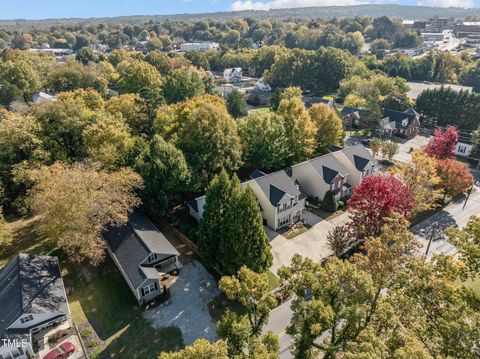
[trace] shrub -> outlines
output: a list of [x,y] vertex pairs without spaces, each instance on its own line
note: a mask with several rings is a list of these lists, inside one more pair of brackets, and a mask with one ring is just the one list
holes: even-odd
[[336,212],[338,208],[338,203],[334,197],[333,193],[330,191],[326,192],[326,193],[322,202],[322,208],[324,211],[331,212]]

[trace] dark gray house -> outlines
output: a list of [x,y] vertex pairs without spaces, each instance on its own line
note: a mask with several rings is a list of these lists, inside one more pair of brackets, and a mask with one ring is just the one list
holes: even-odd
[[[61,275],[57,257],[41,256],[26,254],[19,254],[0,270],[0,358],[26,358],[28,353],[32,356],[31,335],[43,329],[69,320],[70,312],[63,282]],[[3,339],[9,340],[4,343]]]
[[107,244],[107,249],[131,290],[140,305],[143,305],[161,295],[164,289],[161,284],[161,280],[163,275],[177,269],[181,266],[178,260],[179,253],[175,248],[168,240],[146,216],[139,212],[133,212],[129,217],[127,224],[119,227],[113,227],[106,231],[102,234]]

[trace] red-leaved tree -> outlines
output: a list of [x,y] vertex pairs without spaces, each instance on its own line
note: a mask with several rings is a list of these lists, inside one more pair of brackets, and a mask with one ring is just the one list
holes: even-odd
[[455,127],[449,125],[445,131],[439,130],[435,130],[434,138],[431,138],[426,148],[425,149],[425,153],[432,157],[439,159],[451,159],[455,158],[455,151],[456,145],[458,141],[458,133]]
[[395,177],[387,175],[376,175],[366,177],[360,185],[354,189],[352,196],[348,202],[350,217],[351,220],[349,226],[352,233],[358,240],[370,236],[375,236],[379,234],[385,218],[390,217],[393,212],[398,212],[407,219],[414,206],[414,196],[409,186],[405,184]]
[[443,160],[437,160],[437,172],[441,180],[439,185],[444,191],[444,200],[446,195],[448,195],[452,197],[464,192],[472,185],[473,181],[473,177],[469,170],[468,165],[453,159],[447,159]]

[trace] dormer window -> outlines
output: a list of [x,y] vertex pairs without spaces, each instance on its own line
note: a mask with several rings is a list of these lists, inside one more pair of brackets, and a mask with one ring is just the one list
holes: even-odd
[[28,322],[34,319],[32,315],[29,315],[25,317],[20,319],[21,323],[23,324]]
[[148,258],[149,261],[151,262],[157,259],[157,254],[150,254]]

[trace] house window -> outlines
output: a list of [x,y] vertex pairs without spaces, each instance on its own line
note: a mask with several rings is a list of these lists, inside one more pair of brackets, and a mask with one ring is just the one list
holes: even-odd
[[289,223],[290,221],[290,216],[287,216],[281,219],[278,219],[278,227],[281,227]]
[[148,258],[149,261],[151,262],[157,259],[157,254],[150,254]]
[[20,320],[22,324],[30,321],[33,320],[33,316],[32,315],[28,315],[30,316],[27,316],[23,318],[20,319]]
[[145,296],[155,291],[156,289],[156,283],[152,283],[144,287],[143,288],[143,296]]

